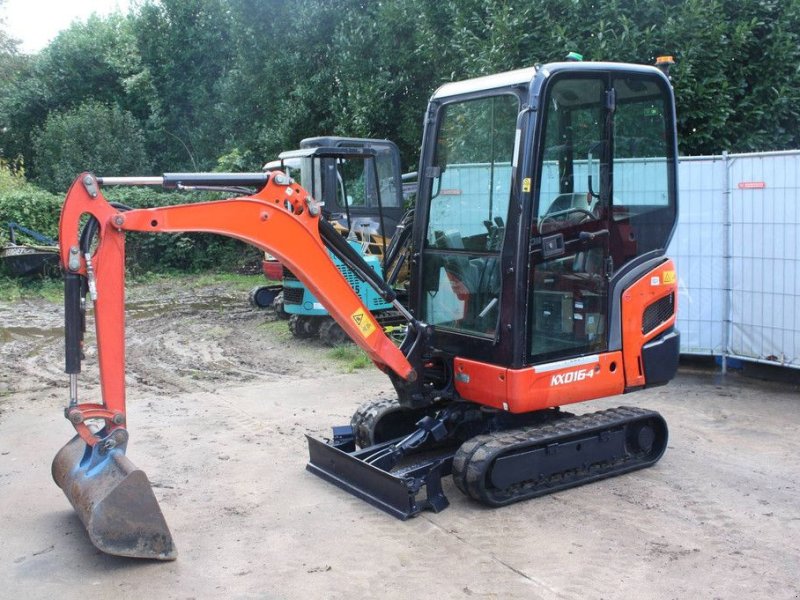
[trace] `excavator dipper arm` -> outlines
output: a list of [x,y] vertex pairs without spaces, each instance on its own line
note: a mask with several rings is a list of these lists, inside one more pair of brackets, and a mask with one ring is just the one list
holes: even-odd
[[[59,233],[61,260],[65,274],[66,370],[71,379],[70,402],[64,413],[79,434],[56,455],[52,473],[78,512],[96,546],[109,553],[171,560],[175,555],[171,537],[145,476],[123,457],[128,437],[125,401],[125,259],[124,232],[201,232],[225,235],[247,242],[277,257],[309,288],[348,335],[362,348],[379,368],[402,380],[413,381],[417,374],[401,350],[388,338],[335,265],[320,234],[319,205],[302,187],[280,172],[268,174],[250,174],[255,183],[261,176],[263,186],[251,196],[216,201],[148,209],[119,210],[104,198],[100,189],[101,183],[131,183],[122,178],[102,180],[84,172],[72,184],[62,209]],[[79,403],[77,389],[85,306],[85,292],[93,299],[102,399],[101,403]],[[81,222],[87,216],[96,220],[99,238],[93,250],[81,232]],[[110,515],[129,513],[133,505],[146,506],[136,526]],[[190,183],[216,185],[227,181],[218,174],[209,174],[208,181],[196,173]],[[251,183],[247,176],[227,178],[239,185]],[[169,183],[168,177],[148,179],[145,184]],[[104,424],[99,430],[89,429],[87,422]]]

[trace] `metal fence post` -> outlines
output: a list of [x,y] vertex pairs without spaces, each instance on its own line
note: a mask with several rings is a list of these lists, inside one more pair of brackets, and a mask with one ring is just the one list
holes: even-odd
[[725,213],[723,222],[724,230],[724,247],[723,258],[725,266],[725,277],[724,282],[725,304],[724,348],[721,360],[721,371],[723,375],[727,373],[727,360],[731,352],[733,313],[732,283],[733,279],[733,232],[732,219],[733,215],[731,181],[731,175],[730,170],[732,162],[727,151],[723,151],[722,155],[724,163],[724,176],[723,193],[725,197]]

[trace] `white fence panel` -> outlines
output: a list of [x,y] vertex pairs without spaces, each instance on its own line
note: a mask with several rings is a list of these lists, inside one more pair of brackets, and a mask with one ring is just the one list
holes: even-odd
[[800,282],[800,212],[797,205],[800,200],[800,153],[777,153],[760,155],[738,155],[730,158],[731,226],[731,329],[729,351],[734,356],[800,368]]
[[681,353],[725,356],[791,367],[800,368],[800,183],[800,152],[769,153],[683,158],[679,160],[680,214],[677,229],[668,252],[676,261],[680,284],[678,326],[681,331]]
[[681,334],[681,352],[687,354],[723,355],[725,351],[727,310],[726,299],[725,225],[727,200],[725,192],[726,166],[722,157],[682,158],[679,164],[679,221],[667,255],[675,260],[679,283],[678,324]]

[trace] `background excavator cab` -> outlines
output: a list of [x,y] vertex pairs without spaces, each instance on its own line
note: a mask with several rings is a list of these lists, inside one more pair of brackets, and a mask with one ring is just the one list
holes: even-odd
[[[302,139],[299,149],[282,152],[277,159],[264,165],[264,171],[283,171],[308,190],[320,204],[323,216],[352,241],[382,275],[387,278],[393,268],[386,261],[386,254],[404,216],[400,152],[391,140],[327,136]],[[281,316],[299,315],[305,317],[326,316],[327,312],[302,284],[273,257],[267,254],[261,264],[264,275],[270,281],[282,281],[282,285],[269,284],[255,287],[250,293],[250,303],[260,308],[275,307]],[[298,337],[315,337],[321,325],[314,318],[303,322],[290,324],[290,330]],[[378,298],[368,287],[358,292],[369,309],[386,310],[391,306]],[[331,346],[344,343],[347,336],[332,324],[333,329],[324,338]],[[357,287],[359,282],[350,274],[351,282]]]
[[[389,140],[325,136],[302,139],[299,150],[280,154],[281,161],[299,160],[299,181],[319,202],[324,202],[323,211],[327,219],[349,230],[361,230],[391,238],[403,214],[403,207],[400,154],[396,144]],[[348,151],[364,150],[369,153],[362,158],[356,155],[346,156]],[[325,148],[333,150],[322,156],[315,156],[311,150]],[[341,150],[342,156],[334,156],[336,149]]]

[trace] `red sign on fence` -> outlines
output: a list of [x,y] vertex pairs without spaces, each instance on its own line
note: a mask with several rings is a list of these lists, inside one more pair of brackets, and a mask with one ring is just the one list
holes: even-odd
[[744,181],[738,183],[738,188],[743,190],[748,189],[763,189],[767,186],[764,181]]

